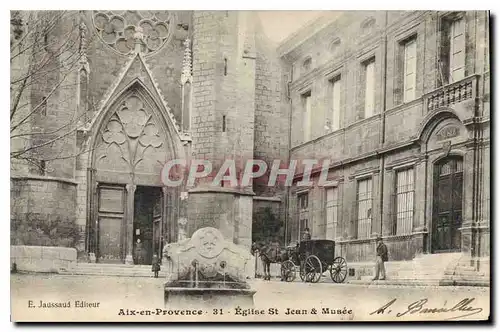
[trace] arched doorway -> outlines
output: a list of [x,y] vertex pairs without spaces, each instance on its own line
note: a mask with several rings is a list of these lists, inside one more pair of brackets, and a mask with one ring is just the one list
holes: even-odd
[[161,171],[164,161],[174,159],[177,155],[179,141],[175,140],[175,131],[166,120],[163,113],[153,97],[140,82],[136,82],[117,97],[106,110],[95,129],[91,159],[92,173],[88,180],[89,184],[90,207],[88,223],[90,242],[90,252],[95,253],[96,261],[102,263],[151,264],[153,254],[161,256],[163,244],[174,236],[174,226],[172,222],[174,213],[174,204],[172,198],[175,188],[169,190],[161,181]]
[[433,185],[433,204],[432,227],[431,249],[433,253],[461,251],[461,231],[463,211],[463,158],[460,156],[449,156],[440,160],[434,164]]

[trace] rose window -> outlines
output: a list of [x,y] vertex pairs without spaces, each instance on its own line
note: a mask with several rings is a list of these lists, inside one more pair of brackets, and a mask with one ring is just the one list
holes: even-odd
[[165,11],[93,11],[93,17],[94,25],[102,41],[122,54],[128,54],[134,50],[135,46],[134,34],[140,30],[144,36],[142,50],[145,54],[160,49],[166,42],[168,38],[170,30],[171,16],[169,12]]

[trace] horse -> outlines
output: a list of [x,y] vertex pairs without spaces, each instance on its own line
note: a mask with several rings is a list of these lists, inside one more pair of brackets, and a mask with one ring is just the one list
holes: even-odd
[[279,243],[275,242],[270,242],[267,244],[261,244],[259,245],[255,243],[252,246],[252,255],[257,251],[259,252],[259,256],[261,260],[263,265],[264,275],[264,280],[270,280],[271,277],[270,272],[270,263],[280,263],[287,260],[287,252],[280,247]]

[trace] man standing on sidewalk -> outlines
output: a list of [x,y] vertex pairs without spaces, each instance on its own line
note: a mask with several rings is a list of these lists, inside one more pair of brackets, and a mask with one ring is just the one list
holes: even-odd
[[376,243],[377,243],[376,250],[375,277],[371,280],[379,280],[379,274],[380,276],[380,280],[385,280],[386,276],[384,263],[389,260],[388,259],[388,251],[386,245],[384,244],[381,236],[377,236]]

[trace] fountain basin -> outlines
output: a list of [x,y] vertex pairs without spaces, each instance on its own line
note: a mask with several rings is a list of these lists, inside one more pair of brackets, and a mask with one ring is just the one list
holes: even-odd
[[211,227],[199,229],[188,239],[166,245],[163,250],[164,269],[167,273],[167,280],[164,286],[164,299],[165,307],[179,309],[215,309],[243,307],[249,308],[253,307],[255,290],[252,290],[248,282],[252,279],[254,258],[247,248],[241,247],[229,241],[225,240],[219,230]]
[[166,308],[180,308],[219,309],[234,308],[239,306],[243,308],[250,308],[254,306],[254,302],[253,298],[256,291],[249,289],[214,288],[195,288],[173,287],[165,287],[164,298]]

